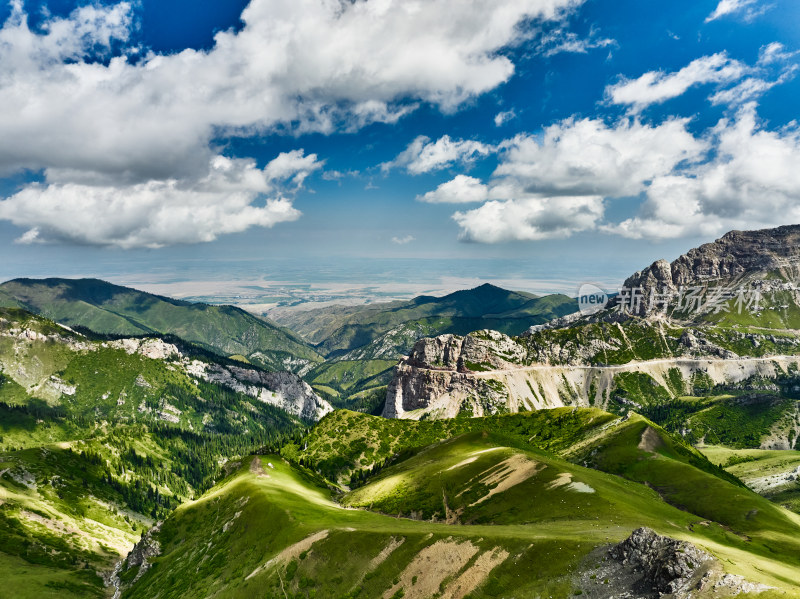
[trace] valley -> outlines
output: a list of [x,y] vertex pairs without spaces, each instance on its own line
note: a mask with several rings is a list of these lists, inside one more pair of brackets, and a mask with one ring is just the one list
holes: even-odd
[[[633,275],[626,283],[645,290],[691,285],[711,289],[733,284],[761,290],[758,308],[739,312],[732,296],[723,307],[698,305],[695,311],[646,308],[632,312],[618,296],[602,310],[582,315],[574,298],[508,292],[490,284],[437,298],[286,313],[279,324],[234,308],[176,301],[93,280],[16,280],[0,285],[0,543],[0,570],[16,597],[337,597],[652,597],[800,597],[800,456],[800,339],[795,320],[794,256],[800,256],[800,229],[786,228],[727,237]],[[647,569],[656,558],[665,568]]]

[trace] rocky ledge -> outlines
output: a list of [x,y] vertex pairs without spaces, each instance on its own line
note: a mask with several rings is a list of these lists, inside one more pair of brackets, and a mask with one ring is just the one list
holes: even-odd
[[711,595],[715,597],[731,597],[744,593],[760,593],[771,588],[764,585],[750,582],[741,577],[725,573],[718,559],[693,544],[660,535],[648,528],[638,528],[626,539],[617,545],[596,550],[587,558],[586,566],[575,582],[581,595],[592,598],[641,599],[668,597],[675,599],[686,599]]
[[730,597],[745,593],[760,593],[771,588],[764,585],[750,582],[739,576],[725,573],[718,559],[693,544],[657,534],[649,528],[639,528],[633,532],[629,538],[614,546],[597,550],[587,558],[586,567],[576,581],[580,594],[589,598],[644,599],[667,597],[678,599],[686,599],[711,595],[715,597]]

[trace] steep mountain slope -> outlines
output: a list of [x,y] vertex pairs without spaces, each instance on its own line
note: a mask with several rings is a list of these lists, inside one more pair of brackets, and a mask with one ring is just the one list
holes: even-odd
[[[772,328],[800,328],[800,310],[797,291],[800,280],[800,224],[771,229],[750,231],[732,231],[715,241],[691,250],[670,263],[661,260],[629,277],[622,286],[628,289],[641,289],[642,302],[630,302],[629,312],[641,316],[661,312],[692,322],[708,321],[723,324],[751,325]],[[734,304],[740,291],[744,293],[741,299],[750,300],[759,297],[754,309],[741,310]],[[672,300],[665,305],[651,305],[649,299],[652,294],[660,295],[667,294]]]
[[[565,405],[584,406],[594,405],[620,413],[635,410],[669,422],[675,429],[694,429],[694,438],[702,438],[709,416],[716,411],[742,411],[749,402],[775,403],[758,432],[758,439],[775,444],[781,439],[793,447],[800,425],[797,421],[796,387],[800,384],[800,343],[791,333],[742,335],[718,329],[692,329],[634,320],[619,323],[598,323],[567,329],[542,331],[516,340],[492,331],[480,331],[464,337],[446,336],[419,341],[410,355],[397,366],[388,389],[384,415],[393,418],[453,417],[457,415],[482,415]],[[746,426],[755,427],[753,419]]]
[[737,449],[716,445],[699,446],[699,448],[712,462],[721,466],[741,480],[751,489],[788,509],[800,514],[800,451],[785,450]]
[[298,418],[317,419],[332,409],[291,373],[269,373],[228,361],[214,362],[214,356],[180,342],[154,338],[96,340],[19,309],[0,307],[0,575],[12,597],[107,597],[99,572],[106,573],[132,548],[142,532],[181,503],[207,490],[222,474],[225,461],[297,432],[305,423]]
[[513,338],[491,331],[479,331],[463,337],[445,336],[420,341],[395,369],[383,414],[389,417],[451,417],[458,414],[477,415],[564,405],[596,405],[621,414],[634,409],[697,442],[705,441],[741,447],[794,448],[800,429],[800,361],[800,331],[785,327],[794,325],[793,314],[800,314],[800,296],[796,290],[797,260],[800,255],[800,227],[783,227],[773,230],[730,233],[717,241],[686,253],[671,264],[661,261],[627,279],[622,292],[607,309],[594,314],[558,319]]
[[[328,358],[327,362],[311,371],[306,378],[314,387],[337,405],[350,407],[362,401],[368,409],[379,408],[381,401],[378,397],[391,379],[391,369],[395,362],[409,351],[418,339],[445,333],[464,335],[480,329],[492,328],[511,334],[519,334],[531,326],[577,311],[575,300],[562,295],[539,297],[527,293],[508,291],[492,285],[486,284],[473,289],[460,291],[442,297],[420,296],[408,302],[392,302],[353,307],[338,306],[305,311],[274,311],[271,316],[317,345],[317,350]],[[376,397],[375,406],[367,403]]]
[[[508,291],[486,283],[473,289],[460,291],[442,297],[420,296],[408,302],[396,302],[353,307],[338,307],[292,312],[276,312],[273,317],[310,341],[318,344],[319,351],[329,357],[367,346],[380,336],[399,326],[437,317],[442,318],[442,327],[490,328],[487,323],[495,322],[499,329],[510,334],[518,334],[533,325],[577,310],[575,300],[561,295],[538,297],[527,293]],[[482,326],[472,327],[475,323],[460,325],[460,319],[485,321]]]
[[[595,410],[561,410],[546,419],[544,413],[507,416],[500,430],[487,420],[485,430],[457,436],[441,422],[390,422],[349,412],[336,412],[320,422],[307,441],[317,456],[335,463],[338,449],[323,446],[339,439],[339,433],[364,433],[363,444],[369,447],[373,426],[415,430],[421,445],[367,477],[364,484],[338,499],[323,485],[317,473],[275,454],[255,458],[201,499],[181,506],[140,549],[151,548],[144,569],[137,558],[120,570],[125,597],[401,597],[563,597],[584,594],[594,597],[620,596],[623,589],[642,597],[644,580],[603,580],[591,575],[613,558],[604,553],[643,525],[693,545],[681,545],[677,553],[690,554],[697,563],[681,562],[687,571],[668,579],[676,584],[691,580],[701,588],[692,588],[692,597],[729,596],[755,590],[762,598],[800,595],[796,579],[799,519],[735,483],[714,476],[714,466],[643,419],[622,420]],[[669,504],[694,484],[712,491],[689,509]],[[567,461],[536,446],[539,440],[556,447],[576,446],[576,454]],[[672,469],[677,473],[674,489],[649,488],[649,481]],[[633,560],[637,539],[644,534],[651,544],[668,542],[640,530],[620,548]],[[591,455],[622,477],[577,464]],[[528,440],[523,435],[532,429],[548,435]],[[565,417],[576,426],[557,426]]]
[[146,293],[94,279],[16,279],[0,285],[0,291],[21,307],[71,327],[84,327],[98,333],[120,335],[171,334],[225,356],[242,355],[255,364],[275,370],[300,371],[322,360],[314,350],[288,330],[232,306],[215,306],[185,302]]
[[133,422],[155,420],[179,423],[197,430],[215,426],[204,404],[193,396],[205,386],[222,385],[259,403],[278,407],[296,416],[315,421],[331,410],[330,406],[313,393],[309,386],[290,373],[269,373],[234,362],[212,361],[213,354],[192,353],[191,349],[156,338],[121,339],[110,341],[94,341],[22,310],[0,309],[0,400],[12,405],[39,403],[45,407],[56,408],[69,416]]

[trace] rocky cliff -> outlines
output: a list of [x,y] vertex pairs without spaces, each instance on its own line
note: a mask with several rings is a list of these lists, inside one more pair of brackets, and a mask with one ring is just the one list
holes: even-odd
[[[618,364],[597,364],[598,348],[619,346],[620,341],[611,337],[584,344],[584,348],[595,348],[577,357],[568,346],[555,343],[546,352],[541,338],[533,344],[523,339],[513,339],[493,331],[480,331],[465,337],[449,335],[420,340],[408,357],[399,363],[389,386],[383,417],[404,419],[449,418],[460,415],[477,416],[565,406],[594,406],[617,411],[631,409],[640,412],[648,403],[693,394],[699,381],[708,388],[719,386],[729,389],[778,391],[775,379],[794,376],[800,369],[797,340],[789,336],[786,345],[774,345],[785,352],[754,356],[742,356],[715,344],[704,330],[678,329],[666,331],[674,336],[661,354],[649,359],[634,359]],[[768,443],[794,446],[799,427],[793,421],[776,430]],[[743,339],[749,347],[769,342],[769,335]],[[628,394],[632,380],[642,396]],[[628,338],[635,332],[619,327],[620,335]]]
[[[0,374],[9,378],[32,395],[57,406],[63,397],[73,397],[87,381],[71,383],[62,379],[56,372],[69,361],[66,356],[97,354],[107,355],[109,351],[119,350],[163,363],[168,369],[181,371],[195,378],[223,385],[260,401],[280,408],[293,415],[312,421],[318,420],[333,410],[332,406],[316,394],[311,387],[296,375],[289,372],[267,372],[244,364],[238,366],[228,362],[222,363],[199,359],[176,345],[157,338],[129,338],[104,342],[92,341],[60,325],[47,324],[32,317],[26,321],[0,317]],[[162,420],[176,422],[181,412],[165,402],[157,414]],[[146,377],[140,374],[134,383],[140,387],[151,387]]]
[[[771,229],[751,231],[731,231],[716,241],[696,247],[670,263],[665,260],[658,260],[649,267],[635,273],[624,282],[623,289],[641,289],[643,298],[649,298],[651,293],[675,293],[681,288],[703,285],[740,285],[766,287],[771,290],[777,286],[789,290],[795,290],[795,283],[800,282],[800,225],[791,225]],[[641,316],[654,312],[646,301],[633,307],[632,313]]]
[[280,408],[293,415],[312,421],[317,421],[333,410],[332,406],[314,392],[312,388],[297,375],[290,372],[268,372],[253,368],[198,360],[183,354],[175,345],[166,343],[158,339],[124,339],[117,341],[109,342],[108,345],[122,349],[129,353],[138,353],[152,359],[170,359],[173,366],[181,368],[191,375],[210,382],[220,384],[266,403]]
[[[699,379],[710,389],[718,385],[739,391],[758,387],[760,379],[773,381],[771,392],[779,393],[775,379],[797,376],[800,339],[800,224],[759,231],[732,231],[716,241],[691,250],[671,263],[661,260],[627,278],[622,289],[638,289],[642,301],[629,303],[625,311],[622,295],[615,300],[616,305],[592,315],[572,315],[535,328],[514,339],[493,331],[479,331],[463,337],[450,335],[420,340],[397,366],[387,392],[384,416],[395,418],[452,417],[459,414],[476,415],[567,405],[592,405],[614,410],[643,408],[635,394],[659,401],[692,394]],[[730,304],[712,303],[708,288],[742,286],[758,300],[744,310],[733,311]],[[662,312],[648,302],[652,293],[672,295],[672,299],[688,288],[701,289],[705,295],[689,310],[683,305]],[[774,433],[772,443],[795,445],[789,429]]]

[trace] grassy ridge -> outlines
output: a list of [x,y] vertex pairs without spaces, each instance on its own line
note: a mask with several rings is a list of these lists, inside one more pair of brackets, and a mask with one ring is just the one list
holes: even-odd
[[[800,596],[794,573],[800,565],[800,520],[747,490],[691,464],[693,459],[712,470],[714,466],[658,429],[653,429],[663,446],[639,448],[645,419],[619,420],[595,410],[576,410],[572,426],[554,426],[569,410],[551,414],[552,420],[533,413],[510,416],[500,432],[473,431],[462,434],[443,423],[394,421],[379,430],[382,437],[397,424],[422,446],[370,477],[342,500],[361,509],[342,509],[316,473],[271,454],[243,464],[237,472],[198,501],[185,504],[169,517],[156,537],[164,550],[145,574],[123,597],[291,597],[424,597],[453,593],[466,578],[478,577],[469,597],[565,597],[579,593],[572,576],[592,548],[624,538],[637,526],[648,525],[665,534],[697,543],[719,557],[727,570],[777,587],[784,597]],[[728,501],[717,493],[699,508],[717,510],[713,518],[671,505],[661,489],[649,488],[648,467],[655,471],[654,480],[668,468],[676,468],[676,484],[688,488],[701,482],[733,494]],[[368,416],[344,412],[327,417],[308,438],[312,453],[333,461],[339,449],[324,450],[325,443],[374,421]],[[588,456],[601,456],[607,466],[625,463],[630,469],[611,474],[574,463]],[[759,534],[746,539],[733,512],[762,511],[751,519]],[[511,462],[529,475],[510,482],[504,465]],[[491,562],[490,576],[478,576],[478,561]],[[536,441],[559,450],[569,461],[535,446]],[[537,430],[540,441],[524,434]],[[355,436],[345,435],[348,447]]]
[[446,420],[406,421],[387,419],[339,409],[323,418],[303,440],[303,446],[291,443],[282,448],[282,453],[288,459],[308,465],[332,482],[348,485],[354,475],[358,476],[397,456],[406,456],[433,443],[469,432],[486,430],[505,435],[513,444],[528,447],[534,446],[552,451],[563,450],[582,439],[588,432],[613,420],[614,416],[600,410],[561,408],[521,414],[501,415],[483,418],[463,418]]
[[305,363],[322,361],[321,357],[307,344],[287,329],[231,306],[215,306],[185,302],[142,292],[93,279],[17,279],[0,284],[0,291],[28,310],[72,327],[83,327],[99,333],[120,335],[171,334],[225,356],[240,354],[260,365],[277,369],[297,368],[291,361],[299,359]]

